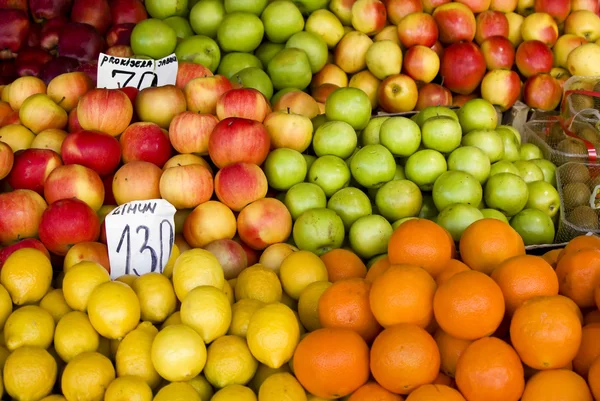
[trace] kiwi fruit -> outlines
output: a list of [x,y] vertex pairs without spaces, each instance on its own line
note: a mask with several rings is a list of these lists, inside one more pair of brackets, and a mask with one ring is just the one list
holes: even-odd
[[567,216],[567,220],[574,225],[580,228],[591,230],[598,230],[600,226],[597,215],[595,210],[588,206],[578,206],[570,212]]
[[573,138],[566,138],[559,142],[556,149],[560,152],[569,155],[585,155],[589,152],[586,146],[581,140]]
[[[593,108],[598,109],[600,109],[600,98],[596,96],[592,96],[593,102]],[[600,92],[600,82],[598,82],[594,85],[593,90],[595,92]]]
[[600,132],[599,132],[594,128],[588,126],[584,126],[577,134],[578,136],[583,139],[595,145],[600,145]]
[[592,96],[576,93],[571,93],[569,97],[568,101],[571,107],[570,107],[572,111],[577,112],[586,109],[594,108],[594,99]]
[[589,170],[586,165],[573,163],[566,168],[564,172],[562,172],[560,177],[562,182],[566,183],[579,182],[587,183],[590,179],[590,174]]
[[566,210],[570,210],[575,208],[579,206],[588,204],[591,195],[591,191],[585,183],[579,182],[572,182],[567,184],[563,188],[563,200],[564,206]]

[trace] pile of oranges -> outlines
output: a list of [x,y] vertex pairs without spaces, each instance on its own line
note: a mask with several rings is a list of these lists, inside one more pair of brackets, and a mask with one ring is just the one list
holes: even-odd
[[448,232],[431,221],[418,219],[405,222],[395,230],[389,243],[387,255],[377,260],[368,270],[352,252],[344,249],[334,250],[321,257],[327,268],[331,284],[325,288],[318,301],[317,309],[321,327],[304,335],[295,352],[291,366],[296,377],[309,394],[325,399],[341,399],[349,401],[591,401],[600,397],[600,238],[592,236],[576,237],[565,248],[551,251],[542,256],[527,255],[522,238],[507,224],[499,220],[485,219],[473,223],[464,233],[457,250]]

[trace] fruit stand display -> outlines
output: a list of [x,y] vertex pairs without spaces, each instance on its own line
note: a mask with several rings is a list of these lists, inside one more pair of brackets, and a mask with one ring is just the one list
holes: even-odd
[[600,145],[600,20],[597,0],[162,0],[0,0],[0,399],[24,401],[374,401],[600,401],[600,200],[600,165],[595,158]]

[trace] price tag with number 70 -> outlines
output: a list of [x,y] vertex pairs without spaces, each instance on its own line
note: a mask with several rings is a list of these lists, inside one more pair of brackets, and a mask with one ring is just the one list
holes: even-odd
[[175,234],[174,217],[176,210],[174,206],[164,199],[154,199],[142,201],[134,201],[118,206],[106,216],[105,221],[109,256],[111,267],[111,278],[115,279],[125,274],[140,275],[151,272],[162,272],[170,257],[174,241]]
[[135,87],[140,90],[145,88],[175,84],[178,71],[178,63],[176,55],[172,54],[160,60],[127,58],[107,55],[108,54],[100,53],[98,61],[97,84],[97,88],[118,89],[125,87]]

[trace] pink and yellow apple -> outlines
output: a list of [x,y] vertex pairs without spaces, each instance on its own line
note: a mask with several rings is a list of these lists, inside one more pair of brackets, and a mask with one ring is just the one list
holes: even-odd
[[3,142],[0,142],[0,180],[4,179],[8,175],[12,169],[14,162],[14,154],[10,146]]
[[121,148],[118,140],[108,134],[92,131],[79,131],[68,135],[64,140],[62,144],[61,151],[62,159],[65,164],[78,164],[90,168],[95,171],[102,177],[112,173],[116,170],[121,160]]
[[156,199],[160,198],[160,179],[163,171],[153,163],[142,161],[134,161],[124,165],[115,173],[112,184],[113,194],[118,205],[137,200],[143,200]]
[[553,65],[553,57],[552,50],[544,43],[538,40],[527,40],[520,44],[516,51],[515,60],[517,68],[522,75],[527,78],[539,73],[549,73]]
[[379,0],[357,0],[353,5],[351,11],[351,21],[352,25],[357,31],[362,32],[370,36],[371,36],[377,33],[386,25],[387,19],[387,12],[384,3]]
[[435,51],[428,47],[418,45],[412,47],[407,50],[404,56],[403,68],[403,72],[412,78],[413,80],[428,83],[432,81],[438,74],[440,65],[440,60]]
[[484,77],[481,84],[481,94],[482,98],[497,106],[503,111],[505,111],[512,107],[519,98],[521,91],[521,82],[518,74],[514,71],[503,69],[489,71]]
[[266,116],[271,110],[269,103],[263,94],[258,90],[251,88],[241,88],[237,89],[232,89],[222,94],[217,101],[216,108],[216,115],[219,120],[223,120],[227,118],[234,117],[243,118],[262,122]]
[[537,13],[546,13],[553,17],[556,20],[557,24],[560,24],[565,21],[565,20],[571,11],[571,0],[535,0],[534,5],[534,11]]
[[[381,82],[378,78],[368,70],[364,70],[357,73],[352,76],[349,82],[349,87],[361,89],[362,91],[366,93],[370,101],[372,109],[377,108],[378,104],[377,92]],[[322,111],[320,114],[324,114]]]
[[237,278],[240,272],[248,266],[248,259],[246,253],[241,245],[235,241],[230,239],[219,239],[208,244],[203,248],[211,253],[218,259],[223,270],[224,274],[226,280]]
[[439,6],[433,13],[433,17],[439,29],[439,40],[444,44],[451,44],[463,41],[472,41],[476,33],[476,20],[474,15],[470,8],[463,4],[454,2]]
[[36,192],[42,196],[44,189],[44,183],[52,171],[63,164],[59,155],[54,151],[47,149],[27,149],[15,153],[13,167],[7,178],[8,184],[14,189],[28,189]]
[[567,59],[572,50],[588,42],[587,40],[581,37],[574,34],[568,34],[568,33],[559,37],[552,50],[554,58],[554,66],[563,68],[567,68]]
[[140,120],[144,122],[151,122],[156,124],[162,128],[167,129],[172,119],[178,114],[186,110],[186,99],[182,90],[173,85],[166,85],[164,86],[146,88],[140,91],[135,100],[135,111]]
[[451,90],[453,93],[466,95],[470,94],[478,87],[486,72],[486,65],[484,57],[478,46],[471,42],[460,42],[453,44],[446,48],[441,59],[440,69],[440,73],[444,81],[444,86]]
[[311,90],[311,96],[317,103],[321,103],[325,103],[329,95],[334,91],[340,87],[331,83],[326,83]]
[[564,27],[564,32],[567,34],[573,34],[584,38],[590,42],[594,42],[600,39],[600,16],[588,10],[579,10],[571,13],[566,19]]
[[33,191],[24,189],[18,189],[13,191],[4,193],[0,193],[0,215],[3,217],[0,220],[0,245],[7,246],[24,239],[37,236],[42,215],[47,206],[45,200],[37,193]]
[[33,76],[26,76],[15,79],[15,81],[10,84],[7,97],[11,107],[13,110],[18,111],[23,103],[30,95],[46,93],[47,88],[45,82],[38,78]]
[[471,9],[474,14],[476,14],[484,12],[489,9],[491,4],[491,0],[455,0],[456,2],[461,3],[466,5]]
[[241,162],[251,163],[259,165],[265,160],[269,152],[270,144],[270,138],[263,124],[254,120],[232,117],[221,121],[216,125],[209,139],[208,150],[209,155],[213,162],[217,167],[222,168],[230,164]]
[[178,68],[175,86],[183,90],[186,84],[193,79],[197,78],[213,76],[214,75],[209,69],[201,64],[183,61],[178,62]]
[[202,248],[214,241],[221,239],[232,239],[236,233],[236,219],[232,211],[225,205],[220,202],[212,200],[199,205],[189,214],[184,223],[183,232],[183,236],[188,245],[194,248]]
[[311,84],[311,88],[315,88],[327,83],[335,85],[339,87],[346,87],[348,84],[348,76],[341,68],[334,64],[326,64],[319,72],[314,75]]
[[64,131],[59,129],[46,129],[38,134],[34,139],[31,144],[31,148],[45,149],[49,149],[54,151],[60,154],[63,141],[65,140],[68,134]]
[[177,209],[190,209],[210,200],[213,194],[213,178],[211,172],[205,167],[200,164],[191,164],[189,165],[172,167],[164,170],[161,176],[159,185],[161,197],[169,202]]
[[262,250],[271,245],[277,243],[285,242],[291,234],[292,226],[292,218],[286,206],[280,201],[274,198],[264,198],[256,201],[245,207],[238,215],[237,220],[238,235],[247,245],[256,250]]
[[200,155],[204,155],[208,154],[208,141],[212,131],[219,121],[214,115],[197,113],[189,111],[185,111],[174,117],[169,127],[168,133],[171,144],[176,151],[180,153],[192,153]]
[[265,118],[264,126],[270,138],[270,145],[272,149],[281,148],[289,148],[303,153],[311,144],[313,131],[313,125],[311,121],[308,117],[297,114],[289,113],[285,111],[274,111]]
[[415,81],[407,75],[403,74],[397,74],[389,77],[382,81],[377,94],[379,104],[383,110],[392,113],[411,111],[415,108],[418,98],[418,90]]
[[139,122],[130,125],[121,135],[119,141],[122,151],[122,159],[124,164],[133,161],[146,161],[154,164],[161,168],[172,155],[172,150],[167,131],[154,123],[148,122]]
[[184,87],[184,92],[188,110],[193,112],[207,114],[216,114],[216,108],[217,102],[222,94],[233,88],[231,82],[225,77],[221,75],[215,75],[196,78],[191,79]]
[[541,41],[551,48],[554,45],[558,39],[559,33],[557,24],[553,17],[546,13],[537,12],[525,17],[521,26],[521,34],[524,41],[537,40]]
[[451,92],[446,88],[438,84],[433,83],[429,83],[420,87],[418,93],[418,98],[415,110],[419,111],[431,106],[452,106],[453,102],[453,97]]
[[493,10],[502,12],[506,13],[510,13],[514,11],[517,7],[518,0],[491,0],[490,5],[490,9]]
[[303,115],[311,119],[315,117],[319,114],[319,107],[316,100],[305,92],[301,91],[291,91],[281,95],[273,106],[273,111],[286,111],[290,113]]
[[103,266],[110,274],[110,263],[108,253],[108,249],[105,244],[98,242],[79,242],[71,247],[65,256],[63,264],[63,271],[66,272],[75,265],[83,261],[89,261],[97,263]]
[[77,115],[77,108],[75,108],[69,113],[67,129],[69,133],[73,133],[78,132],[83,130],[83,129],[79,123],[79,121]]
[[558,81],[552,76],[546,73],[539,73],[528,78],[523,87],[523,101],[532,108],[548,111],[554,110],[560,103],[562,95],[562,90]]
[[499,11],[487,10],[477,15],[476,20],[476,28],[475,41],[480,45],[487,39],[495,36],[508,37],[509,31],[509,23],[504,13]]
[[434,10],[436,8],[444,4],[450,3],[453,0],[421,0],[422,5],[424,11],[431,14]]
[[506,13],[506,17],[509,23],[509,31],[508,38],[515,47],[519,45],[523,40],[521,32],[521,27],[524,20],[524,17],[514,12]]
[[244,163],[235,163],[223,167],[215,176],[214,186],[217,197],[220,201],[234,211],[239,212],[247,205],[266,196],[268,188],[268,184],[266,176],[260,167],[254,164]]
[[67,113],[76,108],[80,97],[95,87],[94,83],[86,73],[80,72],[71,72],[59,75],[54,78],[48,83],[47,92],[48,96],[55,102],[64,109]]
[[125,93],[119,90],[107,89],[93,89],[81,97],[77,107],[77,118],[80,125],[83,129],[103,132],[113,136],[118,136],[125,130],[130,123],[133,115],[133,107],[129,98]]
[[388,18],[390,22],[394,25],[398,25],[401,19],[408,15],[412,13],[423,12],[423,6],[420,0],[388,0],[384,2],[386,6]]
[[587,10],[597,14],[599,10],[599,2],[596,0],[572,0],[571,3],[571,11],[573,12],[579,10]]
[[35,135],[46,129],[62,129],[66,127],[68,122],[68,116],[65,110],[58,105],[46,94],[35,94],[26,99],[22,104],[19,110],[19,119],[22,125],[30,129]]
[[494,36],[485,40],[481,45],[481,51],[484,57],[487,69],[489,70],[502,69],[510,69],[513,67],[515,58],[515,50],[513,45],[506,37],[498,36]]
[[75,164],[72,164],[58,167],[51,172],[44,185],[44,196],[49,205],[59,200],[75,198],[85,202],[93,211],[98,211],[103,204],[105,195],[104,186],[102,180],[98,174],[93,170],[83,166]]
[[[372,39],[364,33],[356,31],[350,31],[344,35],[334,50],[334,56],[335,64],[339,66],[345,73],[352,74],[356,73],[365,69],[366,65],[366,54],[368,50],[373,43]],[[347,85],[337,85],[342,87]]]
[[163,167],[163,172],[167,169],[172,167],[183,166],[198,164],[208,169],[212,176],[213,172],[212,169],[208,163],[204,158],[194,154],[179,154],[174,156],[167,161]]
[[559,67],[555,67],[550,71],[550,75],[552,75],[559,83],[562,89],[564,86],[564,84],[571,76],[567,69]]
[[433,46],[438,38],[439,31],[435,20],[431,15],[423,12],[417,12],[406,15],[398,24],[397,32],[400,42],[406,49],[416,45],[420,45],[428,47]]

